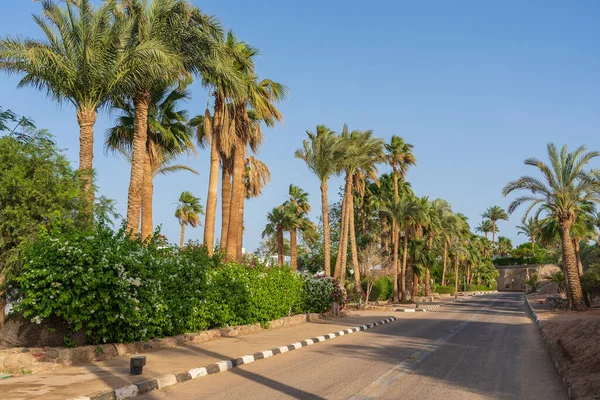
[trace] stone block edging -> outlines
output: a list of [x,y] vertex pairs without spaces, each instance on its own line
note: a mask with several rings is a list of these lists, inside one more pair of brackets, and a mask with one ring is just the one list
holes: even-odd
[[[84,365],[92,362],[109,360],[129,354],[144,353],[183,346],[189,343],[201,343],[216,340],[222,337],[229,337],[246,335],[256,333],[264,330],[259,323],[254,324],[214,329],[193,333],[189,333],[142,342],[89,345],[71,348],[53,347],[27,348],[12,348],[0,351],[0,369],[17,368],[23,368],[30,369],[34,373],[72,365]],[[267,329],[294,326],[319,319],[322,315],[315,313],[299,314],[270,321]]]
[[443,304],[439,304],[434,306],[432,306],[425,308],[406,309],[398,308],[393,311],[406,312],[425,312],[430,311],[437,308],[442,306],[446,304],[444,302]]
[[165,388],[179,383],[232,369],[239,366],[305,347],[337,337],[346,335],[366,330],[395,321],[396,317],[391,317],[386,319],[371,323],[342,330],[337,332],[311,338],[285,346],[278,347],[248,355],[245,355],[234,359],[222,360],[209,365],[174,374],[169,374],[128,385],[118,387],[111,390],[105,391],[91,395],[72,398],[71,400],[119,400],[134,397],[151,391]]
[[527,296],[525,294],[525,301],[539,329],[544,343],[547,349],[550,354],[552,361],[559,375],[564,386],[566,387],[568,395],[570,399],[575,399],[572,394],[572,387],[563,371],[560,367],[558,361],[550,350],[550,343],[548,339],[541,320],[539,318],[536,313]]

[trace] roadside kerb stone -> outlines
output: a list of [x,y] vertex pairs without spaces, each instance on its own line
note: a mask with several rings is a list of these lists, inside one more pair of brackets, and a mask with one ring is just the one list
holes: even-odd
[[545,332],[542,322],[537,315],[526,294],[525,297],[525,301],[540,331],[542,338],[547,349],[550,354],[551,358],[556,369],[560,377],[563,384],[566,388],[570,399],[574,399],[572,392],[572,387],[568,381],[566,376],[560,367],[558,361],[550,350],[550,343]]
[[440,304],[433,306],[432,306],[425,308],[420,308],[408,309],[398,308],[394,309],[394,311],[405,312],[427,312],[445,305],[445,303],[441,304]]
[[277,355],[338,337],[366,330],[398,320],[394,316],[386,319],[371,323],[342,330],[308,339],[285,346],[277,347],[267,350],[249,355],[245,355],[234,359],[224,360],[199,368],[195,368],[176,374],[169,374],[156,378],[147,379],[143,381],[118,387],[111,390],[90,395],[71,398],[71,400],[119,400],[133,397],[180,383],[188,380],[195,379],[209,375],[227,371],[238,366],[251,363],[261,359],[269,358]]

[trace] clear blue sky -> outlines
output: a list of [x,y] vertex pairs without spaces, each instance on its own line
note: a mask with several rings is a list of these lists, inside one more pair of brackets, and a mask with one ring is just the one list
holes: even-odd
[[[395,133],[414,145],[419,164],[407,174],[417,195],[448,199],[456,212],[466,213],[473,228],[480,222],[480,214],[490,205],[508,206],[509,201],[500,194],[505,183],[529,171],[521,162],[529,156],[545,157],[545,143],[581,145],[600,150],[600,2],[594,0],[564,1],[382,1],[307,1],[299,2],[194,0],[206,12],[218,16],[226,27],[234,30],[240,38],[261,49],[262,55],[257,64],[258,74],[289,85],[290,97],[281,107],[285,120],[283,125],[266,132],[266,141],[258,156],[270,166],[273,179],[259,199],[247,202],[245,248],[255,250],[269,210],[283,201],[290,182],[310,192],[316,218],[320,208],[318,181],[293,154],[308,130],[323,123],[338,131],[346,121],[352,129],[372,129],[387,141]],[[69,105],[58,106],[34,89],[16,89],[18,78],[0,75],[0,105],[31,117],[40,126],[51,130],[76,164],[78,148],[78,129],[74,112]],[[205,151],[198,160],[182,160],[200,171],[199,177],[183,173],[157,178],[155,185],[155,222],[163,225],[163,232],[175,243],[180,229],[173,215],[176,201],[182,190],[190,190],[205,201],[209,160]],[[96,125],[95,159],[100,193],[117,200],[120,212],[125,214],[129,169],[125,161],[103,154],[103,136],[114,117],[103,112]],[[0,16],[0,35],[14,34],[41,37],[30,16],[40,8],[39,2],[15,1],[2,5]],[[499,222],[500,233],[519,243],[526,239],[515,232],[522,214],[519,210],[508,222]],[[203,112],[208,96],[196,83],[188,106],[192,115]],[[202,239],[202,229],[187,229],[189,239]],[[330,197],[335,200],[340,180],[330,182]]]

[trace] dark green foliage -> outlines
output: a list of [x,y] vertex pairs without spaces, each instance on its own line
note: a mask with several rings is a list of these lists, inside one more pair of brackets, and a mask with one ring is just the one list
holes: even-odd
[[52,226],[59,218],[62,222],[63,229],[75,226],[79,217],[82,204],[78,177],[68,161],[54,143],[51,136],[45,131],[29,132],[26,137],[7,136],[0,138],[0,272],[9,273],[18,266],[18,246],[36,236],[40,226]]
[[588,293],[593,296],[600,296],[600,264],[592,264],[588,270],[583,273],[581,281],[583,289]]
[[115,232],[102,224],[94,228],[76,231],[62,229],[58,226],[49,231],[43,229],[37,240],[24,246],[22,254],[24,263],[20,273],[9,282],[17,291],[16,311],[22,311],[25,318],[39,321],[55,315],[64,320],[76,331],[84,328],[89,343],[135,341],[216,327],[266,322],[300,312],[321,312],[330,306],[334,284],[331,279],[315,279],[292,273],[289,268],[267,267],[256,264],[249,266],[223,263],[219,255],[209,257],[204,246],[191,245],[181,250],[165,246],[162,237],[158,234],[145,243],[129,238],[122,229]]
[[482,285],[478,285],[472,284],[467,285],[467,291],[471,292],[472,291],[491,291],[496,290],[496,285],[494,281],[494,284],[490,285],[491,286],[480,284]]
[[[390,299],[393,295],[393,281],[392,277],[386,276],[381,276],[374,282],[371,291],[368,301],[385,301]],[[363,281],[363,289],[366,293],[366,281]]]
[[541,264],[552,264],[557,262],[556,258],[550,255],[546,255],[539,257],[533,257],[517,258],[511,257],[497,258],[493,260],[494,264],[503,266],[508,265],[523,265],[528,264],[526,265]]
[[433,290],[435,293],[444,294],[453,294],[455,293],[455,289],[454,286],[448,286],[434,285]]

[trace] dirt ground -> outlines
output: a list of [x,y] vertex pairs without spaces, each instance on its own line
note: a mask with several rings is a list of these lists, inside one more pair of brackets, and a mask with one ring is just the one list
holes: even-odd
[[46,346],[55,347],[64,345],[65,336],[71,337],[69,338],[79,345],[83,345],[85,341],[85,336],[82,332],[74,333],[62,322],[57,318],[51,318],[38,324],[22,318],[17,315],[11,315],[6,321],[4,326],[0,331],[0,350],[15,347],[42,347]]
[[549,347],[553,360],[558,363],[561,370],[572,388],[572,397],[578,399],[600,399],[600,309],[593,308],[586,312],[572,312],[564,310],[551,310],[545,303],[545,296],[552,293],[534,294],[528,296],[531,303],[541,321],[549,343]]

